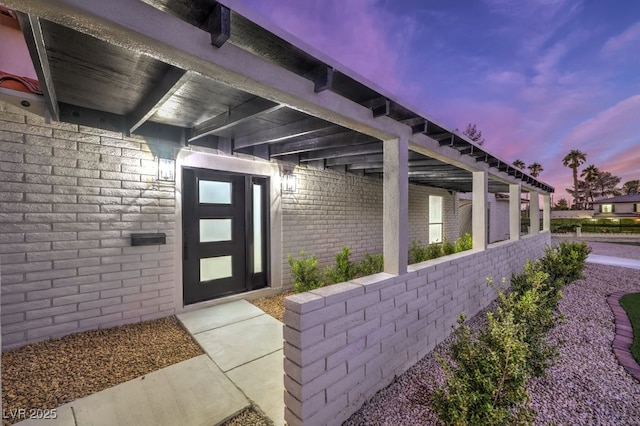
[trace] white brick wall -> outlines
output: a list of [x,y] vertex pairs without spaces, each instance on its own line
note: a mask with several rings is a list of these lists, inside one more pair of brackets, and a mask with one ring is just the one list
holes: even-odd
[[[509,238],[509,199],[496,199],[495,195],[490,193],[487,198],[489,209],[489,216],[488,220],[489,226],[489,243],[505,240]],[[460,211],[459,221],[461,225],[460,232],[467,232],[471,233],[471,209],[468,208]],[[471,197],[470,193],[458,194],[459,199],[458,203],[462,200],[466,203],[470,203]],[[466,215],[466,217],[461,216]]]
[[[2,344],[7,348],[91,328],[106,327],[170,315],[176,308],[173,293],[175,282],[173,253],[175,206],[174,186],[160,186],[154,182],[154,150],[160,148],[160,142],[148,143],[142,138],[126,138],[119,134],[63,123],[46,124],[39,118],[0,111],[0,251],[2,282]],[[166,232],[168,244],[160,246],[130,247],[131,232]],[[164,151],[174,149],[173,145],[161,144]]]
[[426,355],[449,334],[460,313],[465,312],[470,318],[496,298],[496,292],[487,286],[486,277],[492,277],[497,281],[521,270],[526,259],[537,259],[543,255],[543,248],[551,242],[549,232],[524,238],[518,242],[506,241],[490,246],[486,251],[457,254],[411,266],[408,273],[398,277],[383,273],[288,297],[285,302],[284,330],[285,378],[285,418],[289,425],[314,424],[340,425],[367,400]]
[[[296,257],[302,249],[306,255],[315,255],[321,265],[331,265],[334,261],[334,255],[341,250],[343,246],[349,246],[352,253],[352,260],[359,260],[366,253],[373,254],[382,253],[383,191],[383,180],[308,167],[296,167],[294,172],[298,177],[298,188],[296,193],[282,193],[282,222],[283,285],[291,285],[290,269],[287,259],[288,254]],[[445,236],[454,241],[458,235],[458,229],[456,197],[448,192],[422,186],[409,185],[409,240],[421,240],[424,244],[428,239],[428,194],[444,196]]]

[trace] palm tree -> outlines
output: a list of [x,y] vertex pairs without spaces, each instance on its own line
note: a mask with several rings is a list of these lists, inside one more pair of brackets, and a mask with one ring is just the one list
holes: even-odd
[[525,164],[522,160],[518,159],[516,159],[512,164],[513,166],[522,170],[524,170],[526,166]]
[[585,197],[587,201],[590,199],[592,203],[594,200],[594,194],[595,184],[597,179],[600,174],[600,170],[593,164],[591,164],[581,171],[580,176],[584,178],[585,184],[585,191],[586,189]]
[[577,170],[579,166],[583,164],[586,160],[586,154],[580,151],[581,150],[572,149],[562,160],[564,166],[571,168],[573,173],[574,191],[574,204],[575,208],[579,208],[577,196],[578,192],[578,175]]
[[535,178],[539,176],[542,171],[544,171],[542,165],[536,162],[533,163],[527,167],[530,171],[530,175]]

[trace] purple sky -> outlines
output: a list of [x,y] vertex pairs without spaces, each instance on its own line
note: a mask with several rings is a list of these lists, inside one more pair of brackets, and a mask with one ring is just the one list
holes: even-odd
[[486,140],[485,147],[506,161],[521,159],[527,164],[538,162],[545,168],[539,178],[557,188],[554,200],[567,196],[565,188],[572,188],[571,170],[562,165],[561,159],[571,149],[579,149],[587,154],[587,162],[621,177],[623,182],[640,178],[640,0],[465,0],[241,0],[244,4],[302,40],[367,78],[446,126],[463,130],[468,122],[475,122]]

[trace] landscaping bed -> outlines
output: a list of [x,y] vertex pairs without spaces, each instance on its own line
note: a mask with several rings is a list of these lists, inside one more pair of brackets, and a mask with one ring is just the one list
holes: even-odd
[[[72,401],[202,354],[202,349],[181,326],[174,316],[160,319],[106,329],[89,331],[28,345],[2,353],[2,407],[5,412],[18,409],[51,409]],[[11,424],[8,419],[3,419],[3,425]]]
[[[608,295],[617,291],[637,292],[640,287],[640,276],[637,270],[594,264],[586,264],[585,278],[565,286],[557,311],[564,316],[563,322],[548,333],[545,340],[551,344],[559,344],[557,357],[545,376],[531,379],[527,386],[529,405],[536,413],[535,425],[558,424],[562,425],[589,424],[615,425],[624,424],[637,424],[640,417],[640,384],[619,365],[611,347],[615,332],[614,317],[606,301]],[[435,392],[445,383],[445,375],[441,366],[436,360],[436,354],[446,357],[453,341],[451,336],[388,387],[380,391],[347,421],[345,425],[387,425],[441,424],[432,408]],[[487,325],[486,311],[465,322],[474,330],[480,330]],[[597,253],[607,255],[607,251]]]

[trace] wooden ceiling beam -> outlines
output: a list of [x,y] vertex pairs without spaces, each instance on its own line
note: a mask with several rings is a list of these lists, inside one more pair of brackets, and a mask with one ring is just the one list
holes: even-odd
[[347,146],[352,146],[370,143],[376,141],[376,139],[366,135],[350,131],[342,132],[335,134],[310,138],[306,140],[287,142],[276,144],[272,144],[270,147],[272,157],[280,157],[288,155],[314,151],[325,149],[340,148]]
[[33,15],[17,12],[18,19],[35,69],[38,80],[42,89],[46,105],[51,119],[55,121],[60,121],[60,110],[54,86],[46,49],[43,32],[39,18]]
[[336,126],[318,119],[312,118],[307,118],[299,121],[274,128],[261,131],[250,135],[239,137],[234,140],[234,149],[239,149],[262,144],[282,142],[293,138],[312,134]]
[[140,102],[133,111],[127,114],[128,132],[132,133],[147,121],[189,80],[190,76],[185,70],[171,66],[164,74],[158,84],[153,87],[149,93],[145,94]]
[[216,47],[220,48],[229,38],[231,33],[231,13],[230,9],[216,2],[207,24],[207,29],[211,36],[211,44]]
[[331,148],[305,152],[300,154],[300,162],[306,162],[315,161],[323,159],[327,159],[338,158],[357,155],[382,154],[383,150],[382,143],[372,143],[370,144],[364,144],[344,147],[342,148]]
[[189,142],[192,142],[203,137],[234,127],[250,120],[284,108],[284,105],[258,97],[256,97],[224,113],[204,121],[193,128]]

